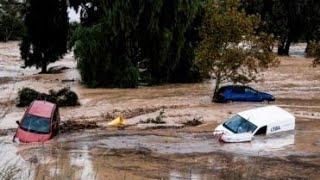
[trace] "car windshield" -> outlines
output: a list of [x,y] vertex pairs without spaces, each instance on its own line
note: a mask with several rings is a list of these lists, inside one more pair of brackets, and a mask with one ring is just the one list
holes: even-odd
[[24,118],[20,127],[25,130],[28,131],[41,134],[46,134],[50,132],[50,119],[48,118],[40,117],[29,114],[27,114]]
[[237,115],[235,116],[234,116],[222,125],[226,128],[234,133],[241,133],[250,132],[254,132],[254,130],[258,127],[245,119],[238,115]]

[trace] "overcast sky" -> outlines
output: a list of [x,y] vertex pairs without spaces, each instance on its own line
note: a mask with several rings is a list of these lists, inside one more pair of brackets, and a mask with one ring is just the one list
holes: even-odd
[[70,22],[76,22],[74,21],[79,22],[80,22],[80,15],[79,14],[80,10],[77,14],[73,8],[68,8],[69,23]]

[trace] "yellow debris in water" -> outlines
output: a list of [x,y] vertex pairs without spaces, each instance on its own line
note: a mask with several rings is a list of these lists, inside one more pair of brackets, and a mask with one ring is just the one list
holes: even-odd
[[110,122],[109,121],[108,126],[124,126],[125,124],[125,120],[120,116],[118,117]]

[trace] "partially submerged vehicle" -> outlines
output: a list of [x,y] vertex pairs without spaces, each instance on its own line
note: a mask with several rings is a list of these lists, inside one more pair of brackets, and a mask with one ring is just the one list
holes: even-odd
[[58,132],[60,119],[58,107],[54,104],[46,101],[33,101],[26,111],[21,121],[17,121],[18,127],[16,133],[14,137],[14,141],[25,142],[23,143],[36,142],[44,142],[50,139],[55,136]]
[[255,135],[267,135],[287,131],[294,130],[295,126],[295,118],[293,115],[281,108],[276,106],[267,106],[244,111],[238,113],[222,124],[217,127],[214,132],[214,135],[219,137],[220,140],[224,142],[242,142],[251,141]]
[[276,99],[272,95],[267,93],[258,91],[252,88],[247,86],[237,85],[227,85],[229,86],[224,86],[219,89],[218,92],[218,96],[216,100],[216,102],[221,102],[219,103],[234,101],[240,101],[255,102],[259,102],[266,101],[268,102],[273,101]]

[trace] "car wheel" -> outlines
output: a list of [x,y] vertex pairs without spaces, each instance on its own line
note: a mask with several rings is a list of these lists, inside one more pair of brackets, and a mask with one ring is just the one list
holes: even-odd
[[263,100],[262,103],[265,104],[269,104],[270,101],[266,100]]

